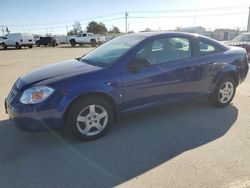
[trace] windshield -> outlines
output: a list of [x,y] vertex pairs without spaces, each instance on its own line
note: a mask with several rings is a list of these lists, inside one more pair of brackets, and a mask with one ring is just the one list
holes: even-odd
[[237,36],[230,41],[234,42],[250,42],[250,34],[241,34]]
[[144,36],[129,35],[125,35],[116,38],[106,43],[87,54],[83,57],[82,56],[82,61],[84,61],[88,63],[103,67],[106,67],[112,64],[117,60],[123,55],[145,38]]

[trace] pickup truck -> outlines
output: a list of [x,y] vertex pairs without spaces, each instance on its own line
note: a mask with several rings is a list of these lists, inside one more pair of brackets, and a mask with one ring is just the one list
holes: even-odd
[[105,38],[104,36],[96,35],[92,34],[94,33],[83,33],[79,34],[75,36],[71,37],[69,41],[72,47],[73,47],[77,44],[79,44],[81,46],[85,44],[89,44],[93,47],[94,47],[99,44],[99,45],[105,42]]

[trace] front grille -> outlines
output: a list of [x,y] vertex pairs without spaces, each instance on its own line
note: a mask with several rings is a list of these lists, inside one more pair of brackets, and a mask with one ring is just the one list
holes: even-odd
[[17,87],[16,88],[16,84],[15,83],[11,90],[7,98],[9,102],[12,102],[14,98],[15,98],[19,91]]

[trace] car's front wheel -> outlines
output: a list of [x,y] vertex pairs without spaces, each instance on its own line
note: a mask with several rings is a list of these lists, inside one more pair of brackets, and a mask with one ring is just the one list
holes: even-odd
[[90,43],[91,47],[96,47],[97,43],[95,39],[91,39]]
[[225,77],[221,79],[218,83],[212,96],[211,97],[212,102],[217,106],[219,107],[223,107],[228,105],[229,104],[230,104],[234,97],[236,90],[236,84],[233,78],[229,77],[230,76],[225,76]]
[[7,45],[3,43],[2,45],[3,49],[7,49]]
[[75,47],[76,43],[76,41],[74,40],[70,40],[70,43],[72,47]]
[[67,126],[75,136],[81,139],[86,140],[92,140],[100,137],[104,135],[111,127],[114,121],[114,115],[112,107],[107,101],[99,97],[87,97],[79,99],[77,101],[73,103],[68,111],[67,116]]

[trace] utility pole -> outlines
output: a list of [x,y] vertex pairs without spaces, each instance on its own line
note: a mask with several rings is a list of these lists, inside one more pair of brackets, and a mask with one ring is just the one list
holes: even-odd
[[247,32],[250,32],[250,6],[249,8],[249,12],[248,19]]
[[195,27],[196,18],[196,14],[194,14],[193,21],[193,27]]
[[125,28],[127,34],[128,32],[128,12],[125,12]]

